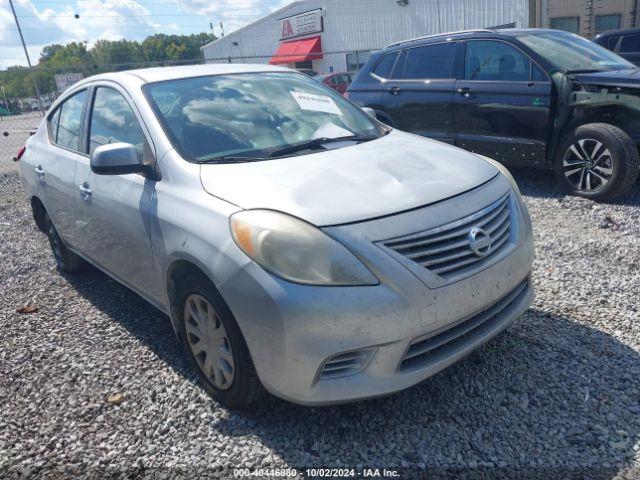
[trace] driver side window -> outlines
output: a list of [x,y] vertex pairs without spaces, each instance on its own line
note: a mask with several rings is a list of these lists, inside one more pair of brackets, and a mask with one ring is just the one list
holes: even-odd
[[483,41],[469,41],[466,46],[465,65],[465,79],[480,81],[529,81],[531,76],[531,59],[519,50],[503,42],[481,40]]
[[90,124],[90,155],[98,146],[118,142],[130,143],[135,147],[142,161],[145,142],[145,136],[131,107],[125,98],[117,91],[108,87],[97,87],[95,94]]

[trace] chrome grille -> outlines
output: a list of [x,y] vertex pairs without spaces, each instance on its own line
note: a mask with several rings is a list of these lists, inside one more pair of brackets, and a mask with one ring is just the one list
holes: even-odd
[[529,286],[528,281],[524,281],[502,298],[491,306],[479,313],[438,334],[427,337],[421,337],[413,341],[402,358],[400,365],[400,370],[406,370],[414,368],[422,368],[457,349],[472,341],[487,330],[492,328],[503,319],[503,313],[508,309],[510,305],[518,301],[526,294]]
[[[511,239],[512,212],[510,194],[506,194],[490,205],[471,215],[448,224],[415,234],[382,242],[385,246],[447,280],[464,273],[471,274],[489,262],[498,254],[507,248]],[[478,248],[478,235],[482,235],[482,248]]]
[[357,350],[338,354],[331,357],[326,361],[321,371],[319,379],[328,379],[352,375],[361,371],[366,365],[376,349],[368,348],[367,349]]

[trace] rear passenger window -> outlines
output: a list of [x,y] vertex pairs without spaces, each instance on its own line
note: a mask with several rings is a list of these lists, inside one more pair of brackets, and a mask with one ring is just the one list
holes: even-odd
[[55,143],[57,138],[58,128],[60,113],[61,108],[57,108],[53,114],[49,117],[48,124],[48,132],[49,140],[53,143]]
[[393,51],[393,53],[387,54],[381,59],[375,67],[373,71],[374,74],[382,78],[390,78],[391,71],[395,62],[398,53]]
[[444,43],[413,48],[409,49],[404,72],[404,79],[439,79],[452,78],[452,70],[455,54],[456,43]]
[[90,125],[90,155],[99,146],[111,143],[120,142],[132,144],[136,149],[140,159],[142,159],[145,137],[136,116],[125,98],[113,88],[99,87],[95,94]]
[[466,48],[465,65],[465,79],[483,81],[529,81],[531,61],[525,54],[508,44],[496,41],[469,41]]
[[59,108],[60,111],[55,144],[74,150],[81,151],[79,143],[81,135],[81,126],[83,108],[86,95],[86,91],[82,91],[67,99]]
[[407,50],[403,50],[400,54],[398,59],[392,72],[390,78],[395,79],[403,79],[404,70],[407,56]]
[[621,42],[619,51],[623,53],[640,52],[640,35],[631,35],[623,37]]

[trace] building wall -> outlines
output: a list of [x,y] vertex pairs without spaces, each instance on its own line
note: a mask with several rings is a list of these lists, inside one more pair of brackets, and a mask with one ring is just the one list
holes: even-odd
[[291,4],[249,26],[232,33],[202,48],[206,62],[267,63],[280,45],[281,25],[279,19],[318,8],[324,9],[324,30],[321,34],[324,59],[312,61],[314,69],[320,72],[347,70],[346,56],[348,52],[361,51],[361,56],[366,57],[366,52],[380,49],[391,43],[421,36],[449,31],[488,27],[513,23],[518,27],[527,27],[529,23],[529,0],[409,0],[407,5],[401,6],[394,0],[303,0]]
[[597,26],[598,17],[613,15],[620,15],[620,21],[619,28],[632,28],[640,25],[639,11],[640,5],[640,0],[535,0],[536,19],[533,26],[548,28],[553,25],[554,19],[567,19],[566,24],[571,23],[568,19],[577,19],[578,33],[590,39],[600,32]]

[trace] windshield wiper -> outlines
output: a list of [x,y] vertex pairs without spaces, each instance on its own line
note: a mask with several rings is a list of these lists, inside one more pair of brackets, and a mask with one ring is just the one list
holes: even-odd
[[304,142],[292,145],[275,150],[269,153],[267,157],[272,158],[277,157],[306,150],[316,149],[328,143],[343,141],[352,141],[361,142],[373,140],[379,137],[376,136],[347,135],[349,136],[335,137],[323,137],[317,138]]
[[607,71],[608,70],[600,69],[577,69],[573,70],[567,70],[566,73],[569,74],[573,74],[590,73],[594,73]]
[[202,164],[222,164],[241,163],[245,163],[257,161],[267,160],[267,157],[260,157],[226,156],[219,156],[215,157],[208,158],[202,159],[196,159],[193,163]]

